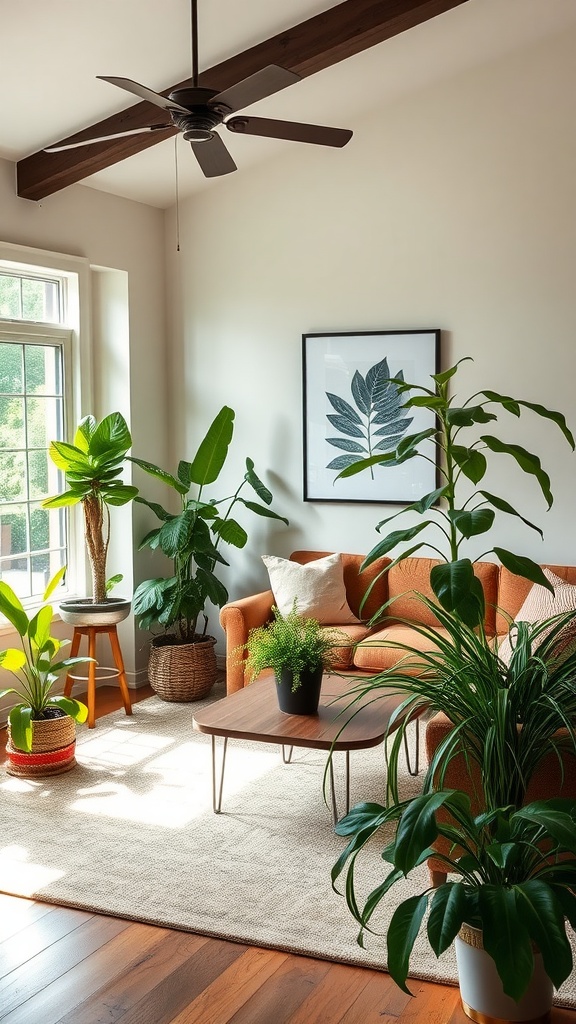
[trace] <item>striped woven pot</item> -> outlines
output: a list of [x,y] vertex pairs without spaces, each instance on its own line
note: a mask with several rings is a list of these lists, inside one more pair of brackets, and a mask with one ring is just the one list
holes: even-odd
[[10,728],[8,723],[8,738],[6,748],[7,759],[6,768],[8,774],[26,778],[35,778],[55,775],[67,772],[76,765],[75,750],[76,743],[75,722],[69,715],[42,720],[32,721],[32,749],[29,753],[16,748],[12,743]]

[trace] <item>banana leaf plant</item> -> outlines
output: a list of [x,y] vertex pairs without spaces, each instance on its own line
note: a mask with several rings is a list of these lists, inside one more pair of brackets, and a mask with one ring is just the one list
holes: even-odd
[[[0,581],[0,611],[13,626],[21,638],[22,648],[11,648],[0,651],[0,667],[14,675],[19,685],[0,690],[0,700],[8,695],[15,695],[21,700],[10,710],[9,717],[12,741],[18,749],[28,752],[32,749],[33,721],[52,717],[50,709],[57,709],[81,723],[86,721],[88,710],[84,704],[72,698],[52,693],[52,689],[60,674],[75,665],[94,660],[86,657],[61,658],[60,652],[62,647],[69,644],[69,640],[60,640],[50,635],[53,612],[52,605],[46,604],[30,619],[13,589],[6,582]],[[63,578],[66,567],[62,567],[51,580],[42,599],[46,602]]]
[[[154,502],[140,496],[135,500],[149,506],[162,525],[153,529],[143,538],[139,548],[159,549],[172,561],[173,571],[170,576],[151,579],[141,583],[135,591],[133,605],[140,627],[146,630],[159,624],[166,630],[175,627],[180,643],[192,643],[196,635],[205,636],[208,620],[205,610],[208,601],[220,608],[228,599],[228,591],[216,573],[216,567],[228,565],[219,548],[221,542],[243,549],[248,539],[247,530],[230,514],[237,506],[252,513],[288,524],[288,520],[271,510],[273,495],[256,474],[253,461],[247,457],[245,472],[236,490],[230,495],[221,498],[205,497],[205,488],[216,482],[226,461],[232,440],[235,412],[225,405],[214,419],[191,461],[180,460],[176,476],[155,465],[133,456],[129,459],[151,476],[163,482],[179,497],[180,509],[175,513]],[[242,493],[247,485],[261,501],[257,502]],[[204,619],[202,630],[198,631],[198,620],[201,615]]]
[[103,418],[99,424],[92,415],[83,418],[76,431],[73,444],[57,441],[51,441],[49,452],[52,461],[65,475],[67,489],[60,494],[47,499],[42,503],[45,508],[52,509],[82,504],[84,516],[85,536],[92,571],[93,603],[105,603],[110,586],[122,577],[116,576],[107,581],[106,566],[110,534],[110,506],[121,506],[134,499],[138,492],[136,487],[126,484],[119,478],[126,460],[126,455],[132,444],[130,432],[123,416],[116,412]]
[[[358,460],[341,471],[338,477],[348,477],[377,465],[398,466],[413,458],[433,460],[432,445],[436,445],[440,458],[440,486],[377,524],[378,533],[386,529],[385,537],[375,545],[365,558],[360,571],[403,544],[403,549],[393,558],[392,565],[398,564],[424,546],[439,554],[441,562],[432,569],[430,583],[439,604],[473,627],[484,620],[485,602],[481,585],[474,574],[472,561],[461,552],[465,542],[490,532],[498,512],[513,516],[542,536],[542,530],[523,516],[509,500],[479,487],[488,469],[488,455],[504,455],[537,482],[549,509],[553,502],[550,480],[537,455],[516,444],[503,441],[493,433],[478,434],[478,430],[499,418],[495,408],[519,418],[523,408],[556,424],[571,448],[575,449],[575,441],[563,415],[536,403],[522,401],[491,390],[479,391],[464,401],[449,395],[449,388],[461,362],[467,361],[462,359],[448,370],[431,376],[431,387],[412,384],[399,377],[393,378],[398,392],[406,397],[401,409],[406,413],[421,407],[435,413],[436,426],[403,437],[393,451]],[[499,545],[482,552],[477,561],[494,552],[501,564],[513,573],[553,590],[538,564]],[[418,522],[406,528],[389,531],[389,523],[405,513],[418,514]],[[464,499],[460,497],[460,486],[463,482],[468,493],[471,483],[476,489]],[[424,530],[428,530],[427,539],[411,544]],[[475,434],[471,440],[464,440],[469,429]],[[436,533],[438,544],[430,539],[432,530]]]
[[[566,919],[576,927],[576,801],[557,799],[535,802],[515,810],[512,805],[489,809],[474,817],[468,795],[458,790],[439,790],[385,807],[378,804],[357,804],[335,828],[338,835],[352,837],[332,870],[332,887],[346,868],[346,898],[348,907],[361,926],[358,941],[361,946],[376,909],[386,893],[433,854],[432,843],[442,835],[463,853],[443,857],[448,871],[458,876],[435,889],[425,885],[421,892],[400,902],[387,925],[388,972],[403,991],[410,993],[406,984],[412,950],[428,909],[427,940],[438,957],[452,944],[464,922],[481,930],[484,948],[494,962],[506,994],[518,1002],[527,988],[533,972],[533,942],[542,954],[544,970],[557,989],[572,971],[572,952],[566,933]],[[360,906],[355,887],[355,863],[359,854],[381,829],[395,827],[394,839],[382,849],[382,860],[391,867],[385,878]],[[436,817],[440,807],[445,812],[442,822]]]

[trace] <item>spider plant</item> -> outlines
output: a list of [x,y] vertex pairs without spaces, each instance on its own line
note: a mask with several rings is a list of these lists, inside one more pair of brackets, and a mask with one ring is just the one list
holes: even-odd
[[[348,863],[346,893],[348,907],[361,926],[359,944],[383,896],[430,855],[432,845],[440,835],[463,851],[460,856],[444,856],[449,871],[458,874],[459,880],[447,882],[435,889],[425,886],[422,892],[407,898],[395,909],[387,928],[388,972],[405,993],[411,953],[428,907],[427,938],[437,957],[450,946],[464,922],[482,930],[484,950],[493,958],[505,993],[518,1002],[533,976],[533,941],[542,954],[544,970],[557,988],[572,971],[572,953],[566,934],[566,918],[576,926],[576,801],[567,800],[538,801],[516,810],[513,806],[492,807],[474,817],[468,795],[457,790],[440,790],[386,807],[376,804],[359,804],[335,827],[338,835],[353,836],[332,871],[332,886]],[[382,829],[393,824],[396,832],[381,854],[391,867],[383,882],[358,906],[354,881],[354,864],[363,847]],[[441,808],[445,817],[440,822],[436,814]]]

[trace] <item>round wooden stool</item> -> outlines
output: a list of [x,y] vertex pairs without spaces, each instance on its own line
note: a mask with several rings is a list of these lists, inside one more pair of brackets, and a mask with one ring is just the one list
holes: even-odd
[[115,665],[115,669],[110,669],[110,675],[118,678],[119,685],[126,714],[131,715],[132,709],[123,660],[115,623],[95,626],[85,625],[75,625],[70,652],[70,657],[78,656],[82,637],[86,636],[88,640],[88,656],[94,660],[88,663],[88,676],[79,676],[68,673],[66,679],[64,691],[64,696],[70,696],[75,682],[82,681],[87,683],[88,728],[95,728],[96,671],[96,635],[103,633],[108,634]]

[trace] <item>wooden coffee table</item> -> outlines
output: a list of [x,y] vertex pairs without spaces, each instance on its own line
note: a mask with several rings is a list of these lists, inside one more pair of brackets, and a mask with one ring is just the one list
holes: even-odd
[[[275,678],[271,676],[261,679],[197,712],[193,719],[194,729],[211,736],[213,809],[216,814],[221,811],[227,745],[230,738],[282,745],[284,762],[289,764],[294,746],[314,749],[344,751],[346,756],[345,779],[345,810],[349,811],[350,771],[350,751],[370,748],[382,743],[387,733],[395,730],[402,721],[401,716],[390,725],[390,717],[403,701],[406,695],[375,690],[351,706],[350,689],[361,681],[358,677],[348,678],[326,675],[323,681],[318,715],[303,716],[284,714],[278,707]],[[332,758],[329,762],[330,797],[334,824],[338,819]],[[419,772],[419,723],[416,717],[416,763],[413,771],[408,759],[408,770],[413,776]],[[223,737],[220,779],[217,784],[216,737]]]

